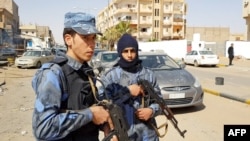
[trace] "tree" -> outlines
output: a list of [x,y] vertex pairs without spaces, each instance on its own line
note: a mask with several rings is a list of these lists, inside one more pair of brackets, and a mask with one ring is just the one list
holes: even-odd
[[106,39],[108,44],[108,49],[110,50],[114,50],[114,48],[115,44],[120,37],[125,33],[127,33],[131,34],[135,32],[137,30],[131,26],[130,21],[121,21],[120,23],[115,26],[112,27],[106,30],[102,38],[101,38],[102,40],[100,42],[104,43],[104,40],[102,39]]

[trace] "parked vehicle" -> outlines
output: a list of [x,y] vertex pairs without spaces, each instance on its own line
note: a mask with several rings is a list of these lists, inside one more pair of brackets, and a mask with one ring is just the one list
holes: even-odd
[[98,48],[95,48],[93,56],[91,60],[89,61],[89,65],[92,67],[94,67],[94,62],[92,61],[95,61],[95,58],[99,52],[103,52],[108,50],[104,49]]
[[54,59],[54,55],[50,52],[52,51],[44,50],[29,50],[25,52],[24,51],[23,55],[15,60],[15,66],[19,68],[30,68],[34,67],[36,68],[40,68],[42,64],[53,60]]
[[7,61],[8,58],[16,58],[17,56],[17,54],[14,48],[10,47],[2,47],[4,48],[0,48],[0,61]]
[[209,66],[216,67],[214,66],[218,65],[219,61],[219,56],[213,53],[212,51],[208,50],[193,50],[189,52],[188,52],[183,59],[182,59],[185,64],[191,64],[197,67],[200,66],[204,65],[205,66]]
[[93,57],[96,57],[99,52],[103,52],[108,50],[105,49],[97,48],[95,48]]
[[101,69],[101,74],[108,70],[109,69],[116,63],[118,59],[118,55],[117,51],[102,51],[104,52],[99,52],[96,56],[96,57],[92,59],[93,67],[94,68],[101,68],[102,70]]
[[165,53],[157,52],[139,52],[139,57],[142,61],[143,66],[151,68],[155,73],[160,88],[164,99],[167,105],[171,108],[176,108],[193,106],[197,106],[202,104],[204,95],[203,97],[204,91],[203,93],[202,87],[198,80],[190,73],[185,69],[185,64],[177,64],[176,61],[169,56]]

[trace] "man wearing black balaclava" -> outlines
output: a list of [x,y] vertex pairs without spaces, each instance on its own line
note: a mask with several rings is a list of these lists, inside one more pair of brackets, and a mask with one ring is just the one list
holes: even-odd
[[120,58],[115,66],[100,77],[104,85],[105,89],[101,86],[99,89],[99,96],[104,98],[104,91],[106,92],[109,98],[123,109],[124,116],[128,124],[128,135],[132,141],[160,141],[155,131],[150,124],[144,122],[150,120],[154,125],[155,123],[154,117],[159,115],[160,110],[159,105],[155,103],[150,103],[149,107],[141,107],[142,103],[143,90],[141,88],[137,83],[137,79],[144,79],[149,81],[152,85],[157,94],[161,97],[161,93],[153,71],[148,68],[143,67],[141,64],[141,60],[139,60],[138,47],[138,43],[135,38],[129,34],[125,34],[118,40],[117,47],[118,54]]

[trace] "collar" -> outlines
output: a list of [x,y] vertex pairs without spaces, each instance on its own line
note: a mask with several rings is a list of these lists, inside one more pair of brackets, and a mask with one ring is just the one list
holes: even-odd
[[71,57],[67,55],[66,56],[68,60],[67,64],[73,68],[75,70],[79,70],[86,67],[90,67],[89,66],[87,62],[85,62],[83,64],[77,61]]

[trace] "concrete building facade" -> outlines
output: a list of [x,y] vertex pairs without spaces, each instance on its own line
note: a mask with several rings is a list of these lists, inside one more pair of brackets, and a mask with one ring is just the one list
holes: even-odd
[[136,28],[137,32],[132,36],[135,36],[138,41],[144,41],[155,40],[159,41],[164,40],[172,40],[185,39],[186,33],[186,4],[184,0],[125,0],[127,1],[121,0],[110,0],[108,6],[101,11],[97,16],[97,26],[100,31],[104,32],[111,27],[115,26],[121,21],[129,21],[131,26],[132,27]]
[[250,0],[242,0],[242,17],[245,19],[246,23],[246,30],[247,28],[245,35],[246,33],[246,40],[249,41],[250,41]]
[[7,46],[13,44],[14,41],[15,43],[15,37],[20,34],[19,27],[19,18],[18,7],[16,3],[12,0],[0,0],[0,46]]
[[44,42],[44,47],[50,47],[54,45],[55,41],[52,32],[49,28],[48,26],[27,25],[22,25],[20,26],[19,12],[19,8],[17,4],[12,0],[0,0],[0,47],[4,47],[6,46],[10,47],[14,47],[19,55],[23,53],[26,50],[27,44],[33,37],[38,38]]
[[55,45],[55,42],[52,32],[48,26],[29,25],[21,25],[20,27],[21,33],[21,37],[26,39],[27,40],[28,40],[34,37],[41,39],[42,42],[44,42],[44,47],[51,47]]

